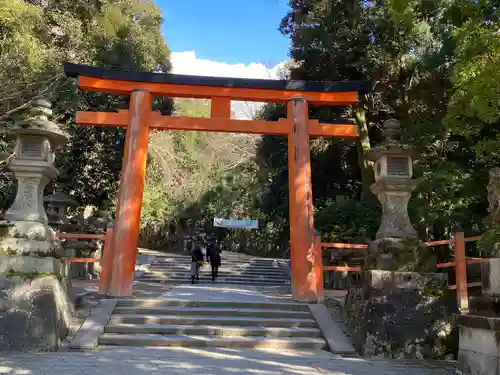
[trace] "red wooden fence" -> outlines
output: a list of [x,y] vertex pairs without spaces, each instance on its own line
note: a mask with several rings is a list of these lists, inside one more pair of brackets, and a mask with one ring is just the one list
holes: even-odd
[[[452,239],[448,240],[429,241],[424,243],[427,246],[452,245],[454,250],[454,261],[436,264],[436,268],[455,267],[456,281],[456,285],[449,285],[449,289],[456,289],[458,306],[460,311],[464,312],[468,311],[468,287],[474,287],[481,286],[481,282],[467,283],[467,272],[466,265],[481,263],[482,258],[474,258],[466,257],[466,243],[479,240],[481,236],[465,238],[464,232],[458,232],[453,234]],[[328,243],[321,243],[321,248],[365,249],[369,248],[367,244]],[[362,267],[337,266],[324,266],[324,271],[353,272],[360,272]]]
[[63,257],[62,260],[73,263],[92,263],[101,262],[101,272],[99,282],[99,292],[102,294],[106,294],[108,290],[111,274],[112,261],[111,248],[111,242],[113,229],[108,227],[105,234],[94,234],[72,233],[57,233],[58,238],[92,239],[104,239],[103,258],[87,258],[67,257]]

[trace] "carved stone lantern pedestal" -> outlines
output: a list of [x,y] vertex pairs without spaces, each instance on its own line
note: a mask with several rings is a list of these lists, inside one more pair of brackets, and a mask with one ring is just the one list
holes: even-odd
[[58,172],[54,166],[55,150],[66,142],[68,138],[49,118],[51,114],[50,103],[42,99],[38,99],[33,102],[30,117],[12,127],[10,132],[16,139],[15,156],[9,160],[8,168],[13,172],[18,184],[17,194],[14,202],[5,215],[5,221],[0,222],[0,299],[7,302],[0,306],[0,350],[12,349],[31,350],[29,349],[50,350],[56,349],[66,334],[72,311],[72,307],[69,299],[70,285],[67,275],[68,267],[60,258],[63,254],[61,245],[49,223],[43,205],[43,190],[50,180],[56,177]]

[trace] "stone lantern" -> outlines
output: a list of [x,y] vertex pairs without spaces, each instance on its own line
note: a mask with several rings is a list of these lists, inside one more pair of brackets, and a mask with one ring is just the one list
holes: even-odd
[[62,191],[55,190],[57,191],[52,194],[44,197],[43,201],[47,206],[47,213],[49,224],[50,225],[56,228],[63,224],[68,224],[67,216],[69,208],[76,205],[76,201],[71,197],[67,194]]
[[48,223],[42,199],[45,186],[57,176],[58,172],[54,165],[55,157],[54,151],[68,141],[68,136],[54,123],[47,118],[52,114],[50,103],[43,99],[38,99],[33,102],[30,118],[17,124],[12,128],[11,132],[16,138],[15,157],[11,159],[8,166],[13,172],[18,184],[17,194],[14,202],[6,214],[6,219],[12,221],[23,221],[38,222],[44,224]]
[[383,131],[386,141],[370,150],[367,155],[368,159],[374,162],[375,183],[369,188],[378,199],[382,207],[382,214],[381,223],[376,235],[376,239],[370,244],[370,252],[378,267],[387,268],[388,264],[393,257],[395,251],[401,253],[403,247],[407,247],[408,242],[414,242],[413,248],[419,246],[417,234],[409,218],[407,206],[412,193],[419,182],[412,179],[413,173],[413,162],[420,156],[412,147],[399,142],[400,124],[398,120],[391,119],[384,122]]
[[383,215],[379,229],[376,235],[376,239],[385,238],[417,237],[417,233],[412,224],[408,215],[407,206],[412,192],[417,186],[418,182],[412,179],[413,173],[413,163],[419,156],[417,152],[410,146],[398,143],[398,137],[400,130],[400,122],[394,119],[384,121],[383,132],[387,140],[382,145],[372,148],[368,153],[368,159],[374,162],[375,183],[370,188],[372,192],[376,195],[382,206]]
[[67,216],[69,208],[76,206],[76,202],[71,196],[58,189],[52,194],[44,197],[44,203],[46,203],[48,209],[51,209],[56,212],[63,218]]
[[17,194],[14,202],[5,215],[5,220],[0,222],[0,291],[3,299],[9,302],[7,310],[0,308],[0,338],[0,350],[15,348],[49,350],[56,349],[67,331],[72,310],[68,295],[70,288],[67,265],[60,259],[63,254],[60,242],[52,228],[48,226],[48,220],[43,204],[43,192],[46,185],[57,176],[58,172],[54,165],[55,150],[67,142],[68,136],[53,122],[48,119],[52,114],[50,101],[42,99],[35,99],[32,104],[29,118],[16,124],[10,130],[10,134],[16,138],[15,155],[8,161],[8,166],[17,181]]

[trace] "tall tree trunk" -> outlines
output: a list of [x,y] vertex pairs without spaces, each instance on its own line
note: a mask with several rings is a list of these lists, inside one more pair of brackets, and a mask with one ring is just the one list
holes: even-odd
[[358,161],[362,176],[362,180],[363,194],[366,196],[371,196],[370,186],[374,181],[373,163],[366,159],[366,154],[371,148],[366,117],[366,112],[362,101],[359,105],[354,108],[354,115],[356,123],[358,127],[359,137],[356,141],[356,145],[358,154]]

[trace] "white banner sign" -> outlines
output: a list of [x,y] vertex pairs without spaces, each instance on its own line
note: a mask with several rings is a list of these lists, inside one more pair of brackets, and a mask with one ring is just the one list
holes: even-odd
[[214,218],[213,223],[214,227],[219,227],[237,229],[258,229],[258,220],[236,220],[230,219]]

